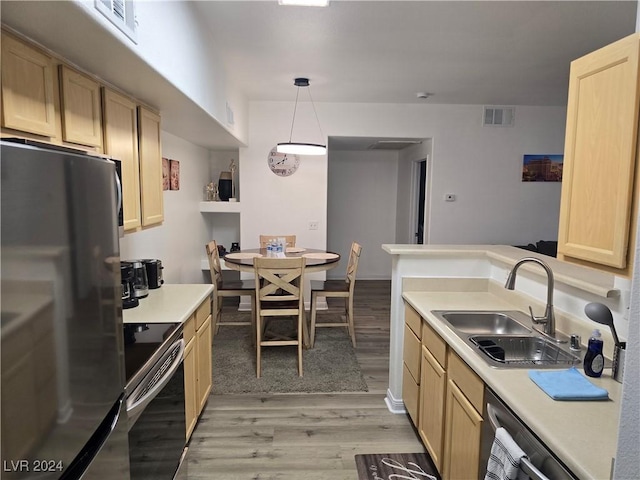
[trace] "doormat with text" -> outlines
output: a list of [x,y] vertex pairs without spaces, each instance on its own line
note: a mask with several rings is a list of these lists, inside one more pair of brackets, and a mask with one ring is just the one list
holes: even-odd
[[355,459],[358,475],[358,480],[392,480],[397,479],[420,480],[441,480],[428,454],[422,453],[404,453],[402,454],[361,454],[355,455]]

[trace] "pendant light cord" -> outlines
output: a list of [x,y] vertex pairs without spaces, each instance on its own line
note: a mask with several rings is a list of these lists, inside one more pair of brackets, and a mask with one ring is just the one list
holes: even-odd
[[291,128],[290,132],[290,136],[289,143],[291,143],[292,139],[292,135],[295,122],[295,118],[297,109],[297,107],[299,92],[300,87],[298,86],[297,85],[296,97],[293,115]]
[[[290,144],[292,141],[292,135],[294,127],[298,101],[299,95],[300,86],[297,86],[296,96],[293,115],[289,142]],[[312,98],[310,90],[310,86],[307,85],[308,92],[316,120],[319,129],[321,134],[321,140],[325,139],[324,138],[324,134],[320,124],[314,102]]]
[[311,102],[314,112],[318,127],[321,133],[321,141],[324,141],[324,134],[321,127],[313,99],[312,98],[310,90],[310,86],[308,86],[308,91]]

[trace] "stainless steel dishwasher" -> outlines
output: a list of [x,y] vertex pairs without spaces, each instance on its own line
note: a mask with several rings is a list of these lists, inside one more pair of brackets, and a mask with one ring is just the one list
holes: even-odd
[[499,398],[490,389],[486,387],[485,394],[484,420],[482,430],[480,469],[479,479],[484,479],[487,464],[495,435],[495,430],[499,427],[505,428],[514,440],[526,454],[528,458],[522,458],[520,468],[531,480],[573,480],[577,479],[569,471],[553,454]]

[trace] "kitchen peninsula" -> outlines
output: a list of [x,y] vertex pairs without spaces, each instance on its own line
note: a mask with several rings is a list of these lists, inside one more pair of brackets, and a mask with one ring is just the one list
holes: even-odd
[[[524,257],[538,257],[549,265],[555,276],[555,300],[557,329],[564,334],[580,334],[584,344],[595,326],[583,313],[585,303],[597,301],[606,304],[612,311],[617,325],[626,326],[624,316],[629,300],[630,287],[627,279],[564,263],[553,258],[508,246],[383,245],[383,249],[393,256],[389,387],[386,400],[390,411],[403,412],[403,353],[406,305],[417,313],[422,322],[446,343],[447,349],[461,359],[482,382],[494,391],[578,478],[610,478],[612,459],[616,454],[618,423],[622,385],[611,378],[611,369],[607,367],[602,377],[591,382],[609,391],[609,402],[561,402],[552,400],[528,378],[528,368],[498,369],[490,367],[473,349],[433,314],[430,310],[517,310],[527,313],[529,304],[536,315],[541,315],[545,308],[547,279],[544,270],[537,265],[528,264],[522,267],[514,292],[503,288],[508,272],[518,260]],[[603,328],[606,356],[611,359],[613,342],[610,332]],[[593,431],[599,432],[591,444],[590,438]]]

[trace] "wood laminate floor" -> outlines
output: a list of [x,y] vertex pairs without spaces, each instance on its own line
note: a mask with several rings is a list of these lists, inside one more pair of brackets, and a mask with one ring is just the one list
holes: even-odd
[[[396,415],[389,412],[384,401],[388,383],[390,281],[357,281],[354,304],[357,346],[356,354],[369,388],[369,392],[322,394],[274,394],[212,395],[193,434],[185,461],[188,480],[212,479],[221,480],[314,480],[318,479],[345,480],[357,480],[357,474],[354,455],[362,453],[388,453],[425,452],[422,445],[406,415]],[[330,308],[341,307],[329,299]]]

